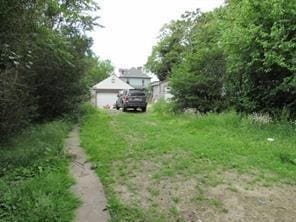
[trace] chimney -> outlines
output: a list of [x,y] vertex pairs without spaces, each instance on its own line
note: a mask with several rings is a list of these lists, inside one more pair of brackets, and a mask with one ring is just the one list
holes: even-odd
[[124,75],[126,70],[121,68],[119,70],[120,76],[123,76]]

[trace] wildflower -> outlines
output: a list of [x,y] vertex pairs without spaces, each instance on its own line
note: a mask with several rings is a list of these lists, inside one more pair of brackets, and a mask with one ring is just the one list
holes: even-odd
[[267,138],[267,141],[272,142],[276,139],[273,138]]
[[267,124],[272,122],[272,119],[270,115],[268,114],[254,113],[250,115],[249,114],[248,119],[255,123],[263,124]]

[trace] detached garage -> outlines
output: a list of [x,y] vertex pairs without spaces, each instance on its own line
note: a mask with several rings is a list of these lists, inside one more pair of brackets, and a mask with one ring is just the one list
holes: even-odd
[[91,101],[95,106],[103,108],[112,108],[115,103],[117,99],[118,92],[121,90],[128,89],[134,89],[134,88],[117,77],[117,76],[113,75],[93,86],[91,92]]

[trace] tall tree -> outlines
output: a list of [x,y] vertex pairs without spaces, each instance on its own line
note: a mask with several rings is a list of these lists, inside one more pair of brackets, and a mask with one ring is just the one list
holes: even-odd
[[0,137],[4,137],[9,134],[16,132],[28,124],[33,121],[40,120],[51,119],[76,109],[82,98],[82,93],[85,92],[82,80],[88,71],[88,69],[85,57],[92,54],[90,48],[92,41],[86,34],[86,31],[91,31],[97,24],[97,17],[91,16],[92,12],[99,9],[96,3],[91,0],[43,0],[39,1],[31,0],[12,0],[8,1],[2,1],[0,5],[0,85]]
[[92,56],[87,56],[85,59],[85,61],[87,65],[87,71],[84,80],[83,80],[85,85],[88,86],[85,88],[89,88],[91,87],[95,84],[111,75],[114,71],[114,68],[110,60],[103,60],[98,57],[94,56],[96,55],[90,55]]
[[220,21],[224,11],[223,9],[219,9],[209,13],[205,13],[198,17],[192,25],[190,33],[189,32],[190,43],[183,54],[182,62],[173,68],[170,80],[175,103],[180,108],[196,108],[199,112],[220,111],[224,109],[226,105],[223,91],[225,70],[225,62],[223,50],[219,45],[219,38],[221,34],[221,30]]
[[227,55],[228,78],[227,79],[227,90],[238,110],[250,112],[267,112],[278,116],[282,111],[290,113],[290,117],[296,117],[296,49],[296,5],[294,0],[264,0],[260,1],[252,0],[230,0],[228,2],[227,19],[225,23],[225,29],[222,40],[223,46]]
[[168,24],[165,24],[160,31],[159,42],[153,47],[151,55],[148,58],[145,68],[153,73],[157,75],[160,80],[164,80],[169,77],[174,66],[178,64],[183,60],[181,55],[184,51],[188,44],[190,44],[190,39],[188,38],[188,34],[193,23],[200,13],[198,10],[191,12],[187,12],[182,15],[181,19],[172,21]]

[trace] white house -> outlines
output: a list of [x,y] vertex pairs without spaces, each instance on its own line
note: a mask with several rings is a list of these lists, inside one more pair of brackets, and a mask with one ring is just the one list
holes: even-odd
[[143,67],[137,67],[139,68],[123,69],[119,69],[120,76],[118,77],[122,80],[136,89],[143,89],[148,87],[151,81],[151,77],[143,73],[142,68]]
[[150,86],[151,86],[151,98],[152,102],[156,102],[157,100],[162,99],[168,100],[172,98],[173,96],[170,92],[170,88],[167,81],[155,81],[153,82],[152,82]]
[[108,108],[112,108],[115,103],[117,99],[118,92],[121,90],[126,89],[134,89],[133,87],[120,79],[116,76],[115,75],[111,75],[111,76],[104,80],[93,86],[91,90],[91,103],[96,106],[99,107]]

